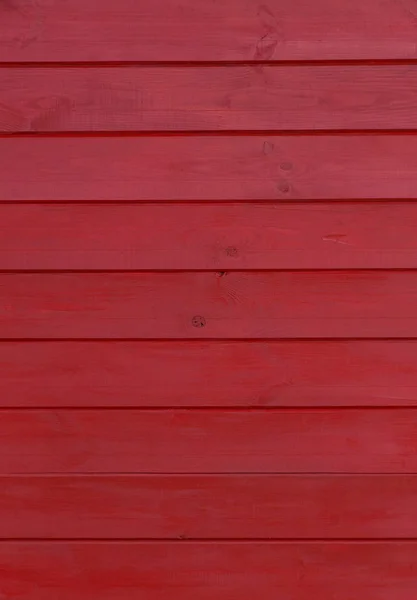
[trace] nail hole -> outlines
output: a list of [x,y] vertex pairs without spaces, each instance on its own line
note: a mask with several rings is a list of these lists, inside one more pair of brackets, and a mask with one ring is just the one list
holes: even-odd
[[206,320],[204,317],[197,315],[192,318],[192,325],[195,327],[200,328],[205,326],[206,324]]
[[225,271],[219,271],[221,272],[217,272],[216,275],[217,277],[222,278],[220,277],[225,277],[227,274],[227,272]]
[[278,184],[277,188],[280,192],[284,193],[288,193],[290,190],[290,186],[287,182],[283,182]]

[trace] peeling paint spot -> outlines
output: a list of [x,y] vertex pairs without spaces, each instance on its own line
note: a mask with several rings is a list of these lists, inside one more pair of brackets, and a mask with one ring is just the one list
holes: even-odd
[[323,241],[327,241],[345,245],[349,245],[348,241],[344,239],[344,238],[348,237],[344,234],[328,234],[322,238]]

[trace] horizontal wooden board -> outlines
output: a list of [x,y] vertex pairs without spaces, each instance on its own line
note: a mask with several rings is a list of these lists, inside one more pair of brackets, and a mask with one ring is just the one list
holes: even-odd
[[293,68],[286,66],[169,67],[21,68],[0,69],[0,131],[9,132],[159,131],[284,130],[381,129],[415,129],[417,125],[417,65],[335,66],[300,66]]
[[91,410],[10,410],[0,412],[0,473],[171,473],[315,473],[411,473],[417,471],[417,411],[413,409],[328,409],[234,410]]
[[0,331],[3,339],[128,339],[195,338],[340,338],[417,337],[417,271],[368,271],[201,272],[119,273],[0,273]]
[[368,0],[364,3],[358,0],[348,3],[344,0],[318,0],[312,3],[302,0],[269,0],[266,4],[255,0],[224,0],[220,2],[208,2],[204,0],[161,0],[157,2],[130,0],[68,0],[57,5],[49,0],[12,0],[2,3],[0,34],[0,61],[175,61],[339,59],[374,59],[415,58],[417,54],[415,42],[417,31],[415,5],[409,0],[398,2],[386,2],[382,0]]
[[244,269],[417,268],[417,238],[414,231],[417,218],[417,203],[404,202],[374,203],[261,204],[100,204],[0,204],[0,270],[34,269],[39,270],[95,270]]
[[168,342],[62,342],[0,342],[0,406],[5,407],[211,407],[388,406],[417,406],[417,341],[335,341],[235,342],[220,341]]
[[417,135],[229,136],[194,136],[37,137],[0,137],[0,200],[9,201],[93,201],[230,200],[267,200],[408,199],[417,198]]
[[61,538],[72,539],[135,539],[146,538],[180,539],[331,538],[417,538],[417,476],[371,475],[355,476],[303,475],[296,476],[176,475],[147,476],[0,476],[1,493],[0,510],[0,537],[11,539]]
[[313,596],[325,600],[351,600],[362,597],[365,591],[367,600],[415,600],[417,571],[417,542],[293,542],[213,543],[143,542],[87,543],[63,542],[0,542],[0,569],[2,573],[1,589],[5,598],[24,598],[28,600],[50,600],[57,597],[61,600],[115,600],[165,600],[169,597],[184,600],[228,600],[235,598],[250,600],[257,596],[265,600],[276,600],[278,596],[297,600],[310,600]]

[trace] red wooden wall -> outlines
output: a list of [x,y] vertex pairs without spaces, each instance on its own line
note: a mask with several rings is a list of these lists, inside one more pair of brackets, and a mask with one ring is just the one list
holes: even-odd
[[0,599],[9,600],[282,600],[417,600],[417,4],[409,0],[67,0],[0,0]]

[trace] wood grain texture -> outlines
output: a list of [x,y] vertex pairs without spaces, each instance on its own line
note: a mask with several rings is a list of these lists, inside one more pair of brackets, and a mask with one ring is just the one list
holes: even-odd
[[212,341],[176,342],[0,342],[0,406],[5,407],[194,407],[223,407],[380,406],[417,406],[417,341],[356,341],[216,342]]
[[0,497],[0,600],[168,600],[253,600],[312,600],[415,600],[417,588],[417,246],[413,229],[417,216],[417,152],[417,11],[412,0],[316,0],[270,0],[264,5],[255,0],[65,0],[0,0]]
[[368,600],[415,600],[417,565],[417,544],[413,542],[326,542],[304,543],[300,542],[208,543],[160,543],[132,542],[128,543],[32,542],[2,542],[0,546],[1,591],[6,598],[24,598],[28,600],[50,600],[57,597],[61,600],[90,600],[96,598],[107,600],[163,600],[174,595],[185,600],[229,600],[236,597],[249,600],[258,595],[265,600],[276,600],[278,596],[289,597],[293,600],[310,600],[312,596],[327,600],[350,600],[361,597],[364,591]]
[[409,0],[398,2],[385,2],[381,0],[354,1],[349,3],[344,0],[321,0],[311,3],[306,0],[269,0],[265,3],[254,0],[226,0],[208,3],[204,0],[162,0],[158,2],[129,0],[70,0],[57,4],[47,0],[12,0],[2,3],[1,13],[0,46],[1,61],[206,61],[344,59],[374,59],[415,58],[417,29],[414,3]]
[[417,65],[327,66],[240,66],[214,67],[117,67],[6,68],[0,70],[0,132],[164,131],[279,130],[383,129],[412,129],[417,127]]
[[408,338],[417,336],[417,271],[325,271],[251,272],[232,272],[86,273],[0,273],[0,331],[3,339],[123,339],[284,338]]
[[70,539],[201,539],[310,538],[335,539],[374,538],[417,538],[417,477],[412,475],[396,476],[336,476],[322,475],[278,476],[195,475],[127,476],[123,475],[93,476],[1,476],[0,525],[1,537],[11,539],[65,538]]
[[404,202],[374,203],[263,204],[105,204],[38,204],[0,204],[0,270],[34,269],[39,270],[126,270],[211,269],[223,270],[248,269],[417,268],[417,239],[415,233],[417,218],[417,203]]
[[408,199],[417,198],[417,135],[248,136],[193,136],[86,137],[0,137],[0,201],[60,201],[209,200],[267,200]]
[[0,414],[0,474],[79,473],[342,473],[414,473],[417,468],[417,411],[413,409],[353,409],[343,411],[339,409],[261,410],[116,410],[2,410]]

